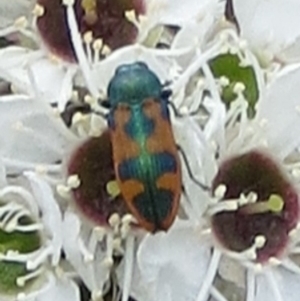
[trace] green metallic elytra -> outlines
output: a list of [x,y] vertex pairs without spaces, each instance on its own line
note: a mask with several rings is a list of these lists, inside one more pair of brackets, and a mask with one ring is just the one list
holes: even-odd
[[146,64],[141,62],[138,62],[133,64],[123,65],[118,68],[117,69],[114,77],[111,81],[108,87],[108,92],[110,105],[114,106],[120,103],[126,103],[131,105],[140,103],[144,100],[150,97],[159,99],[161,95],[162,91],[162,86],[157,76],[148,68]]

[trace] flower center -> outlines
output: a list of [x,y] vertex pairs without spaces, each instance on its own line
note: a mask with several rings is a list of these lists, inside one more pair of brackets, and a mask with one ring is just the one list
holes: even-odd
[[[99,43],[94,43],[96,48],[101,40],[102,50],[115,49],[132,43],[135,41],[138,31],[134,24],[126,18],[126,12],[133,11],[137,17],[145,13],[144,0],[76,0],[74,6],[75,13],[79,31],[83,36],[87,33],[91,33],[91,40]],[[43,14],[37,18],[37,26],[41,36],[45,43],[53,53],[68,61],[76,61],[74,49],[71,41],[65,6],[63,5],[61,0],[37,0],[38,4],[43,7]]]
[[224,162],[220,167],[219,171],[214,180],[213,185],[213,190],[217,189],[220,185],[226,185],[226,190],[223,200],[240,199],[240,204],[237,210],[219,212],[212,217],[212,225],[215,235],[223,245],[231,251],[240,252],[248,250],[255,246],[256,256],[255,260],[258,262],[264,262],[268,260],[272,257],[277,257],[281,255],[287,245],[289,237],[289,232],[296,227],[299,214],[299,201],[296,191],[283,174],[273,160],[263,153],[256,151],[252,151],[243,155],[232,158]]
[[225,53],[218,56],[210,60],[209,64],[213,73],[216,78],[220,80],[221,88],[222,86],[221,95],[222,99],[229,109],[231,103],[235,100],[237,96],[235,90],[237,84],[243,84],[245,88],[243,92],[243,95],[247,101],[248,105],[248,113],[249,117],[254,117],[255,113],[255,106],[259,96],[258,86],[254,69],[250,64],[244,66],[242,61],[240,57],[236,54]]
[[71,176],[76,175],[81,183],[78,186],[72,190],[75,202],[77,206],[86,217],[92,220],[96,224],[104,226],[108,224],[108,221],[111,216],[116,213],[121,216],[127,213],[127,210],[119,191],[118,186],[115,181],[115,176],[112,158],[112,151],[109,132],[105,131],[100,137],[95,138],[91,138],[88,140],[76,150],[69,162],[68,169],[68,174]]

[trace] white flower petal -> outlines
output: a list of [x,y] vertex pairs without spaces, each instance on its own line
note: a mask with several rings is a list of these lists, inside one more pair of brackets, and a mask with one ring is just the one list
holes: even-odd
[[295,62],[299,62],[300,54],[300,35],[295,41],[294,43],[289,46],[283,51],[278,55],[279,59],[284,62],[291,63]]
[[62,122],[47,105],[35,99],[19,95],[11,95],[0,98],[0,154],[5,165],[8,173],[13,172],[18,172],[25,168],[33,168],[38,164],[45,165],[50,164],[54,164],[61,161],[65,153],[76,140],[75,138]]
[[202,46],[205,46],[205,41],[209,32],[213,25],[214,21],[214,16],[210,14],[206,14],[201,22],[190,22],[183,26],[175,36],[170,49],[177,49],[190,47],[194,51],[192,51],[183,57],[178,59],[179,64],[185,69],[191,61],[191,60],[195,55],[196,51],[202,48]]
[[300,282],[300,275],[291,272],[283,268],[279,267],[277,268],[269,269],[267,272],[261,275],[257,276],[256,283],[256,290],[255,301],[260,301],[271,300],[278,301],[282,300],[287,301],[294,301],[299,299],[300,291],[299,280]]
[[106,91],[109,82],[113,76],[115,72],[116,68],[123,64],[127,64],[132,63],[137,61],[141,61],[145,62],[152,71],[155,72],[160,79],[162,83],[170,79],[168,72],[171,66],[172,62],[171,58],[166,56],[167,53],[164,55],[159,56],[155,51],[143,47],[139,45],[135,45],[133,46],[124,47],[112,53],[108,58],[94,66],[92,72],[99,89],[103,91]]
[[24,16],[24,14],[28,15],[30,11],[29,8],[33,1],[31,0],[16,0],[12,1],[1,1],[0,4],[0,28],[2,28],[12,24],[18,17]]
[[51,287],[47,290],[36,297],[35,301],[64,301],[69,300],[76,301],[80,301],[80,295],[78,286],[72,281],[67,278],[62,276],[63,277],[56,277],[55,281]]
[[241,29],[242,36],[246,38],[252,46],[259,50],[269,51],[273,54],[279,54],[285,48],[292,44],[300,35],[300,21],[299,17],[300,11],[300,2],[297,0],[289,0],[285,1],[277,0],[270,0],[266,1],[256,0],[233,0],[235,13]]
[[[188,171],[189,170],[195,179],[202,184],[209,186],[217,170],[216,162],[206,140],[199,126],[192,118],[187,116],[188,117],[180,117],[172,119],[172,124],[177,144],[178,144],[183,151],[178,153],[181,158],[181,162],[183,175],[183,184],[186,192],[193,205],[193,210],[197,221],[199,218],[207,208],[209,200],[207,195],[200,186],[193,181]],[[187,160],[187,165],[183,157],[184,155]]]
[[[133,270],[130,289],[130,296],[136,300],[150,301],[152,300],[151,295],[151,290],[149,287],[148,283],[143,282],[140,271],[138,267],[136,255],[133,261]],[[120,284],[121,289],[123,289],[124,277],[124,260],[122,260],[122,261],[116,270],[119,286]]]
[[7,47],[0,50],[0,69],[1,77],[12,83],[15,90],[30,95],[34,95],[34,91],[43,101],[50,103],[59,103],[62,108],[69,99],[70,99],[72,91],[72,80],[77,69],[76,65],[63,66],[60,62],[48,59],[41,50],[34,51],[21,47],[14,46],[10,47]]
[[[77,216],[71,212],[67,211],[65,214],[63,224],[63,231],[64,239],[63,243],[67,258],[77,271],[84,281],[85,283],[89,284],[93,283],[93,274],[91,265],[85,265],[82,254],[80,253],[78,245],[78,237],[80,234],[80,222]],[[89,285],[90,288],[93,285]]]
[[300,295],[300,285],[299,287],[300,279],[300,275],[289,271],[283,268],[278,268],[276,272],[277,272],[277,282],[279,286],[279,288],[283,297],[284,301],[291,301],[298,300],[298,299]]
[[[137,232],[133,231],[126,239],[125,246],[125,252],[121,262],[116,269],[116,273],[118,281],[118,284],[123,292],[124,288],[124,285],[126,285],[126,279],[123,278],[126,276],[128,277],[128,271],[131,271],[131,281],[129,287],[129,295],[136,300],[151,301],[151,295],[149,295],[149,289],[148,284],[142,281],[140,271],[138,267],[137,258],[137,250],[141,241],[145,237],[146,233],[142,231],[143,232]],[[133,249],[130,249],[131,246],[128,244],[129,240],[127,239],[131,239],[134,238],[134,244]],[[130,261],[127,259],[132,255],[132,266],[130,266]],[[132,253],[128,256],[128,251]]]
[[266,134],[267,141],[271,150],[275,153],[282,157],[284,157],[289,154],[292,150],[300,144],[300,137],[298,129],[300,128],[300,100],[298,95],[300,95],[300,87],[299,83],[300,77],[300,65],[293,65],[284,69],[270,84],[266,89],[266,93],[262,99],[257,105],[257,121],[266,124],[263,129]]
[[[67,102],[71,97],[73,89],[73,85],[72,81],[74,76],[78,69],[76,65],[72,65],[68,66],[68,68],[61,66],[59,62],[55,63],[46,58],[42,58],[32,63],[30,67],[31,76],[32,76],[35,86],[40,98],[46,102],[51,103],[58,103],[60,111],[64,111],[63,110]],[[28,84],[26,92],[29,93],[32,88],[32,83],[28,82]]]
[[99,247],[96,250],[95,254],[90,254],[94,256],[94,259],[87,261],[84,257],[82,252],[81,252],[79,244],[84,242],[84,240],[87,240],[87,237],[81,237],[84,235],[81,231],[81,223],[79,219],[75,214],[70,211],[66,211],[63,223],[63,233],[64,239],[63,243],[66,256],[88,288],[93,292],[101,292],[106,281],[108,280],[110,268],[109,266],[104,264],[104,261],[106,257],[106,252]]
[[12,46],[10,47],[5,47],[0,50],[0,65],[1,77],[9,82],[13,83],[15,88],[20,91],[28,91],[29,80],[28,75],[27,69],[26,62],[40,56],[40,52],[34,52],[28,49],[16,46]]
[[49,233],[51,237],[52,253],[52,264],[57,265],[59,261],[61,252],[62,242],[62,231],[61,233],[62,225],[62,217],[57,203],[53,196],[53,192],[48,184],[39,177],[33,172],[27,172],[25,174],[30,182],[33,193],[38,204],[42,212],[41,218],[43,221],[43,223]]
[[142,279],[149,288],[152,288],[152,300],[163,301],[166,293],[169,294],[172,301],[194,301],[199,292],[207,271],[210,257],[210,250],[207,243],[200,238],[200,233],[197,233],[197,229],[192,227],[186,222],[176,221],[167,233],[159,233],[154,235],[148,234],[141,243],[138,253],[138,263]]
[[155,17],[160,21],[156,22],[161,24],[178,25],[182,25],[194,19],[201,20],[201,18],[204,18],[205,14],[216,15],[220,11],[218,8],[218,1],[214,0],[188,0],[183,4],[181,0],[151,0],[147,6],[150,14],[149,19],[153,13],[153,17]]
[[5,187],[7,185],[6,174],[6,169],[2,160],[1,158],[0,160],[0,189]]

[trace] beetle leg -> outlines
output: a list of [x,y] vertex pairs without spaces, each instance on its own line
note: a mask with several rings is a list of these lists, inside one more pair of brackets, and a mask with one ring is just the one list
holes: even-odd
[[184,117],[184,115],[180,113],[174,104],[174,103],[168,100],[167,99],[167,104],[171,107],[176,117]]
[[190,199],[184,186],[182,184],[181,190],[182,188],[182,192],[183,200],[181,202],[181,206],[182,206],[184,211],[189,219],[197,221],[197,215],[192,205],[192,203]]
[[227,20],[235,25],[238,33],[240,34],[240,27],[234,11],[234,7],[233,2],[232,0],[228,0],[226,1],[225,10],[225,16]]
[[185,153],[179,144],[178,146],[177,144],[177,148],[181,155],[183,159],[187,169],[187,171],[191,180],[198,186],[202,189],[206,191],[208,191],[212,189],[208,186],[202,183],[197,179],[195,177],[193,174],[187,158]]
[[103,118],[107,120],[108,116],[108,114],[106,113],[101,112],[94,109],[93,108],[92,113],[93,113],[97,115],[102,117]]

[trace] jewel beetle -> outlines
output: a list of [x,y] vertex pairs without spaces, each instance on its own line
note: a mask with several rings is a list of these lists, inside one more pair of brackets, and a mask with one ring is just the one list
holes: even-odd
[[129,209],[142,227],[151,232],[162,230],[166,231],[172,224],[177,214],[182,187],[181,165],[177,147],[174,137],[170,120],[168,103],[169,94],[164,92],[164,87],[155,73],[143,62],[134,62],[136,63],[122,65],[118,67],[108,86],[107,97],[110,110],[107,117],[110,131],[116,179],[124,199]]

